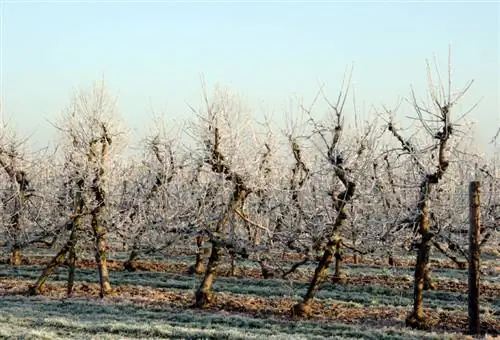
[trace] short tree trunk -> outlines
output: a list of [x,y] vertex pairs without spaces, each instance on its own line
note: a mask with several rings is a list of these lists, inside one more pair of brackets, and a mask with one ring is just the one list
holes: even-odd
[[253,239],[253,245],[256,246],[260,245],[261,241],[261,230],[257,229],[254,230]]
[[293,306],[291,311],[292,317],[297,317],[301,318],[302,317],[306,317],[310,315],[312,311],[311,306],[312,299],[311,301],[305,302],[304,301],[297,304]]
[[341,239],[339,239],[335,246],[335,255],[334,253],[335,261],[335,271],[332,280],[333,283],[345,284],[347,281],[347,275],[342,271],[343,257],[342,247],[342,243]]
[[230,254],[231,258],[231,264],[230,269],[228,274],[229,274],[228,276],[232,277],[236,276],[236,267],[237,257],[236,253],[233,252]]
[[333,248],[335,245],[336,240],[330,240],[327,245],[323,255],[315,270],[314,275],[306,293],[301,303],[297,304],[292,307],[291,313],[293,317],[305,317],[309,315],[311,311],[310,307],[315,295],[319,289],[320,284],[326,281],[328,268],[333,260]]
[[214,295],[212,291],[213,282],[216,276],[216,272],[222,255],[222,248],[214,243],[212,245],[211,252],[203,280],[200,286],[195,294],[195,306],[199,308],[203,308],[209,305],[213,301]]
[[266,279],[270,279],[274,278],[274,271],[266,264],[264,259],[259,260],[259,262],[261,269],[261,273],[263,278]]
[[34,285],[30,286],[28,291],[29,295],[37,295],[43,293],[43,287],[46,282],[55,269],[57,267],[63,263],[69,250],[69,240],[68,243],[54,256],[49,264],[45,268],[37,281]]
[[10,265],[15,266],[21,265],[22,261],[22,259],[21,248],[18,246],[14,246],[12,249],[10,263]]
[[107,247],[105,237],[103,234],[96,233],[96,252],[95,256],[96,262],[98,268],[100,288],[100,297],[102,298],[112,292],[112,290],[109,278],[109,274],[107,264]]
[[139,254],[138,253],[135,248],[130,252],[129,259],[124,263],[124,267],[126,271],[132,272],[137,270],[137,264],[136,260]]
[[429,257],[431,244],[429,235],[425,234],[420,245],[418,250],[417,261],[415,268],[414,281],[414,293],[413,310],[409,317],[406,320],[406,325],[413,328],[422,329],[429,329],[423,308],[423,292],[425,288],[426,275],[428,271]]
[[77,257],[76,252],[76,247],[78,239],[78,233],[81,227],[82,222],[82,218],[80,215],[84,208],[85,202],[82,196],[83,186],[83,181],[81,180],[77,182],[77,184],[80,191],[75,197],[75,201],[77,205],[76,216],[73,221],[72,231],[71,232],[69,241],[68,262],[68,271],[67,292],[67,296],[70,297],[73,295],[73,291],[75,279]]
[[203,247],[205,242],[202,236],[197,236],[196,240],[197,244],[197,250],[196,254],[195,263],[191,266],[189,267],[188,272],[188,273],[192,275],[195,274],[202,274],[204,271],[204,251]]
[[355,264],[359,264],[360,262],[360,255],[356,253],[353,256],[353,263]]
[[70,297],[73,295],[73,291],[75,279],[76,267],[76,260],[77,258],[75,248],[74,246],[70,248],[68,255],[68,267],[69,265],[68,273],[67,292],[67,296]]
[[389,267],[390,266],[395,267],[399,266],[399,262],[393,254],[390,254],[388,260]]

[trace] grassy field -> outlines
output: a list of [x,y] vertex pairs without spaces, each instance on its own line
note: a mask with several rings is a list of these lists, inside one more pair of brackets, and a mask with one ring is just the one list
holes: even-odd
[[[201,338],[236,339],[463,339],[467,321],[466,271],[449,268],[434,268],[433,273],[439,289],[425,293],[426,312],[434,322],[433,332],[412,331],[404,327],[404,320],[412,305],[412,268],[400,267],[391,269],[371,264],[345,265],[350,281],[344,285],[324,284],[314,303],[315,313],[308,319],[294,320],[289,317],[289,310],[305,292],[307,285],[306,279],[314,267],[306,267],[290,280],[264,280],[258,277],[258,270],[252,262],[241,263],[237,277],[220,276],[214,286],[217,296],[216,302],[209,308],[203,310],[192,308],[194,292],[200,281],[200,277],[187,275],[185,271],[194,259],[190,256],[179,255],[153,259],[159,263],[150,269],[133,272],[122,271],[116,261],[110,274],[115,293],[103,299],[98,298],[97,274],[95,269],[82,264],[78,271],[75,296],[68,299],[65,295],[66,268],[59,268],[47,286],[43,296],[28,297],[25,290],[40,274],[47,257],[33,258],[15,269],[7,264],[0,264],[0,338],[25,339],[112,339],[167,338],[192,339]],[[496,275],[491,275],[483,279],[481,303],[483,325],[491,335],[500,328],[500,284]]]

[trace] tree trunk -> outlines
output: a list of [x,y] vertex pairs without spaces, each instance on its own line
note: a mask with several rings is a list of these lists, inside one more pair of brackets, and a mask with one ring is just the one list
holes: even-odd
[[22,258],[20,242],[20,238],[22,231],[22,220],[21,216],[25,199],[24,192],[24,185],[20,182],[17,181],[17,176],[13,176],[16,181],[16,185],[18,190],[17,197],[14,197],[14,211],[10,219],[11,227],[9,228],[11,233],[14,235],[14,244],[11,255],[10,264],[13,266],[17,266],[22,264]]
[[75,244],[72,244],[71,248],[69,249],[68,258],[68,264],[69,268],[68,273],[67,292],[67,296],[70,297],[73,295],[73,291],[75,278],[76,266],[76,262],[77,256],[76,258]]
[[[102,298],[112,292],[112,290],[109,278],[109,274],[107,266],[107,260],[106,227],[104,224],[104,215],[106,204],[106,193],[104,188],[105,182],[104,178],[105,172],[105,165],[108,154],[108,149],[111,141],[105,129],[101,138],[97,141],[95,140],[90,142],[90,149],[89,160],[96,164],[95,175],[92,185],[92,191],[94,192],[96,205],[92,212],[91,224],[95,240],[95,257],[99,275],[100,291],[99,296]],[[99,154],[97,151],[97,142],[101,143],[101,148],[100,157],[95,156]]]
[[208,306],[213,300],[214,295],[212,291],[213,282],[216,276],[216,271],[219,263],[222,256],[222,248],[214,242],[212,244],[211,252],[203,280],[200,286],[195,295],[196,300],[195,305],[196,307],[201,308]]
[[[442,128],[436,133],[435,137],[440,142],[436,145],[437,151],[437,166],[435,172],[431,173],[427,173],[415,154],[413,154],[414,148],[412,144],[402,138],[394,129],[391,123],[388,128],[411,156],[420,169],[425,174],[421,183],[419,197],[417,204],[418,218],[418,222],[416,230],[421,237],[421,242],[418,248],[418,253],[415,267],[414,284],[414,292],[413,311],[406,319],[406,325],[414,328],[423,329],[430,329],[429,320],[425,317],[423,309],[423,292],[425,285],[426,278],[430,277],[428,266],[429,264],[429,257],[434,235],[430,228],[430,203],[431,199],[430,194],[433,187],[439,183],[449,166],[447,143],[453,131],[450,121],[450,112],[449,110],[453,103],[448,102],[442,106],[437,99],[435,103],[439,106],[441,118],[443,124]],[[414,107],[418,110],[418,104],[414,101]]]
[[388,262],[389,266],[390,266],[394,267],[399,266],[398,260],[395,257],[392,253],[389,255]]
[[337,283],[344,284],[347,282],[347,276],[343,273],[342,269],[343,259],[342,245],[342,241],[339,237],[336,244],[335,245],[335,255],[334,253],[335,261],[335,271],[332,280],[333,283]]
[[74,194],[74,201],[76,205],[72,228],[69,241],[68,262],[68,273],[67,292],[67,296],[70,297],[73,295],[73,291],[75,279],[77,254],[76,256],[76,246],[78,239],[78,233],[81,229],[82,219],[81,215],[83,211],[85,204],[85,200],[83,195],[84,185],[84,180],[81,178],[76,181],[77,190]]
[[53,257],[51,261],[46,267],[35,284],[29,287],[29,295],[37,295],[42,293],[44,284],[52,274],[57,267],[63,263],[70,248],[69,240],[64,247]]
[[10,263],[12,266],[16,266],[21,265],[22,261],[21,246],[19,245],[20,241],[21,229],[21,213],[23,202],[23,193],[21,188],[20,190],[19,197],[14,198],[14,212],[11,218],[12,231],[11,231],[14,235],[14,245],[12,248]]
[[16,266],[21,265],[22,261],[22,258],[21,249],[19,246],[15,245],[12,249],[10,263],[12,266]]
[[428,203],[424,200],[419,203],[420,213],[419,228],[419,232],[422,236],[421,242],[418,248],[417,260],[415,265],[414,282],[413,310],[406,320],[406,325],[413,328],[422,329],[428,329],[429,327],[426,322],[426,318],[424,314],[423,305],[423,292],[425,288],[425,283],[428,272],[429,258],[433,235],[429,232],[430,226]]
[[433,290],[437,289],[437,285],[436,284],[432,279],[430,266],[428,265],[426,268],[425,274],[424,277],[424,290]]
[[355,253],[353,256],[353,263],[355,264],[359,264],[360,260],[360,258],[359,254]]
[[263,278],[266,279],[271,279],[275,277],[274,272],[266,263],[264,259],[260,259],[259,262],[259,264],[261,268],[261,273]]
[[93,216],[92,224],[94,231],[96,252],[95,255],[96,263],[98,268],[100,288],[100,297],[102,298],[107,295],[112,291],[109,278],[109,274],[107,266],[107,247],[104,229],[97,221],[97,216]]
[[420,200],[419,201],[418,206],[420,213],[418,228],[418,232],[421,236],[421,242],[419,246],[415,268],[414,281],[413,311],[406,319],[406,325],[413,328],[422,329],[428,329],[429,327],[427,320],[424,314],[423,305],[423,292],[425,288],[426,279],[429,275],[428,270],[430,250],[431,248],[433,235],[430,231],[430,223],[429,202],[426,200],[430,192],[430,183],[424,181],[421,186]]
[[333,260],[333,249],[336,245],[337,239],[330,239],[327,244],[323,255],[317,267],[316,267],[314,275],[306,293],[303,299],[300,303],[293,306],[291,312],[293,317],[301,317],[308,316],[311,312],[311,308],[310,306],[316,294],[319,289],[320,284],[326,281],[328,268]]
[[29,295],[37,295],[43,293],[43,287],[46,282],[55,269],[57,267],[64,263],[67,254],[68,256],[69,271],[68,278],[68,296],[70,296],[72,291],[74,280],[76,256],[75,248],[77,240],[77,231],[81,222],[81,217],[77,216],[73,221],[71,233],[69,238],[65,245],[60,250],[52,259],[51,261],[44,270],[35,284],[29,287]]
[[476,181],[470,183],[469,192],[469,221],[470,225],[469,236],[469,255],[468,278],[468,332],[471,334],[480,334],[481,329],[480,322],[479,297],[480,293],[480,245],[479,247],[480,239],[480,183]]
[[129,257],[129,258],[124,264],[124,268],[128,271],[130,272],[138,270],[137,269],[137,264],[136,260],[139,254],[136,249],[133,249],[130,254]]
[[108,268],[107,267],[107,255],[106,232],[104,226],[100,223],[100,218],[103,213],[104,206],[100,205],[93,211],[91,223],[94,234],[95,240],[95,257],[99,276],[100,292],[99,296],[102,298],[110,293],[111,293],[112,289],[110,284]]
[[195,262],[188,270],[188,273],[192,275],[195,274],[202,274],[204,270],[204,251],[203,247],[205,242],[203,236],[197,236],[196,238],[197,246],[197,250]]
[[253,245],[256,246],[260,245],[261,241],[261,230],[257,229],[254,230],[253,239]]
[[343,226],[347,218],[346,202],[350,201],[354,194],[355,188],[355,183],[346,180],[344,171],[339,167],[337,167],[337,175],[342,181],[346,187],[346,191],[338,195],[334,200],[334,206],[338,213],[332,230],[327,243],[322,257],[316,268],[314,275],[302,302],[293,306],[291,310],[292,317],[299,317],[308,316],[311,311],[311,304],[314,297],[319,289],[320,284],[326,280],[327,276],[328,268],[333,260],[334,248],[337,250],[339,244],[343,241],[337,234],[337,230]]
[[229,275],[228,276],[232,277],[236,276],[236,264],[237,254],[235,252],[231,252],[230,256],[231,258],[231,266],[229,271]]
[[[216,271],[222,256],[222,247],[215,238],[210,241],[212,242],[211,252],[203,280],[195,295],[195,306],[201,308],[207,306],[213,301],[214,295],[212,291],[213,282],[217,274]],[[251,192],[242,184],[242,180],[237,176],[237,182],[227,210],[222,218],[218,221],[215,233],[217,234],[221,233],[226,227],[230,217],[238,207],[242,207],[246,198]]]
[[425,322],[426,320],[423,309],[423,293],[425,286],[425,279],[429,260],[430,244],[429,240],[422,240],[418,250],[417,261],[415,269],[414,280],[414,305],[412,314],[407,318],[406,322],[408,326],[421,329],[425,329]]

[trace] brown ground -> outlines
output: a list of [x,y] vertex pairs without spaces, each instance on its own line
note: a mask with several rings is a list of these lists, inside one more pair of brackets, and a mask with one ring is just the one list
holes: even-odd
[[[362,275],[349,277],[347,283],[354,285],[362,285],[366,286],[377,285],[393,288],[410,289],[413,285],[413,281],[411,277],[404,276],[384,275],[366,275]],[[187,274],[190,264],[184,263],[152,262],[148,261],[136,261],[137,265],[137,270],[151,272],[161,272],[179,274]],[[457,282],[444,278],[440,278],[437,282],[437,290],[465,293],[467,292],[467,282]],[[500,285],[495,283],[482,281],[480,286],[482,296],[491,297],[500,297]],[[246,268],[237,268],[236,273],[236,277],[241,277],[258,279],[262,279],[262,277],[260,269]],[[308,282],[313,274],[313,270],[298,270],[286,278],[296,281]],[[50,261],[50,257],[24,257],[22,261],[22,265],[38,265],[43,266]],[[112,271],[125,271],[123,261],[108,260],[108,268]],[[79,260],[77,264],[79,268],[97,268],[94,260]],[[222,267],[218,274],[220,277],[228,277],[228,268]],[[7,259],[0,259],[0,263],[6,263]]]

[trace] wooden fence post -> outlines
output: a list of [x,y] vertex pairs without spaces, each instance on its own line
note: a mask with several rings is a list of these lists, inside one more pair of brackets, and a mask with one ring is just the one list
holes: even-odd
[[479,295],[480,253],[480,249],[479,245],[480,241],[480,181],[471,181],[469,187],[469,222],[470,226],[469,233],[469,248],[468,271],[468,330],[470,334],[480,334],[480,329]]

